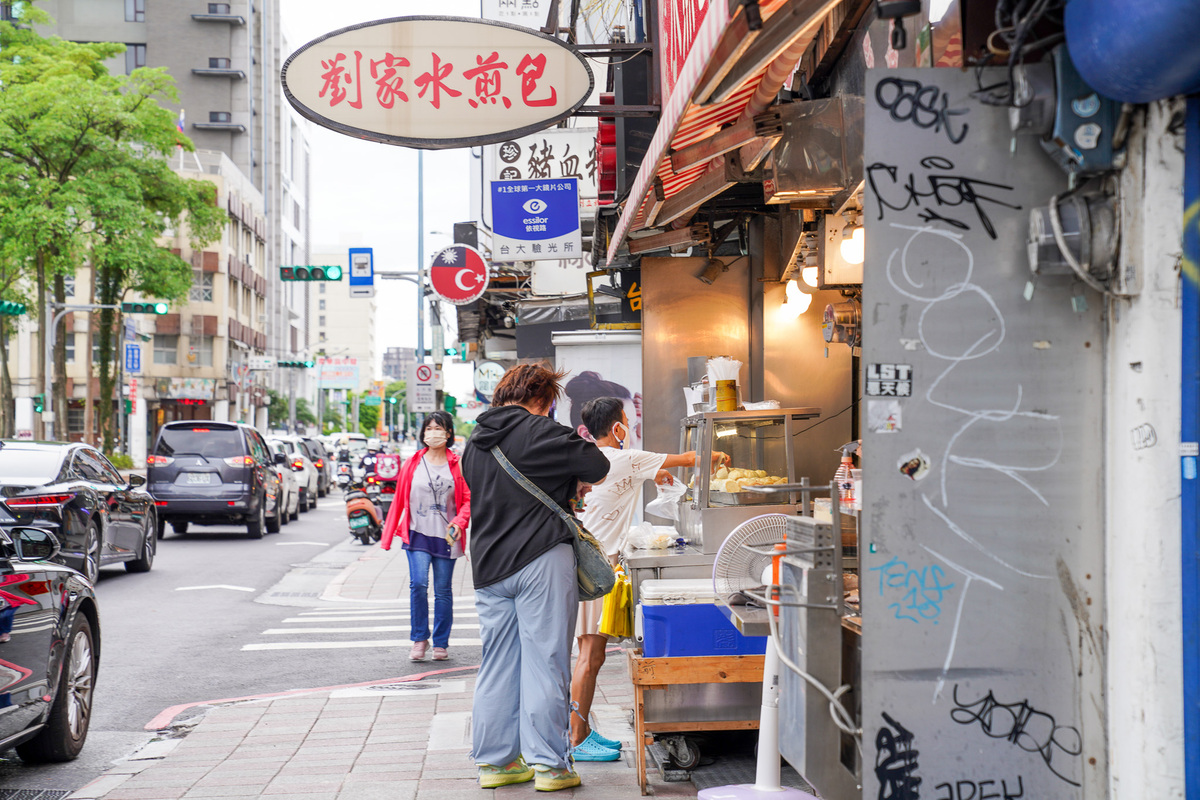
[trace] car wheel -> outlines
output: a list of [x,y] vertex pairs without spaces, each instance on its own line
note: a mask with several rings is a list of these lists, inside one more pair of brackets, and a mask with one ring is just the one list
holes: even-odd
[[290,502],[290,497],[284,499],[280,508],[280,519],[282,525],[286,525],[292,520],[292,516],[289,510]]
[[165,534],[166,524],[165,520],[159,519],[156,526],[157,538],[160,540],[165,538]]
[[308,506],[309,510],[313,510],[317,508],[318,497],[318,493],[314,491],[309,491],[307,495],[309,501]]
[[290,512],[290,519],[294,521],[299,520],[299,502],[297,499],[296,509]]
[[253,517],[247,523],[247,537],[253,539],[262,539],[266,528],[265,511],[265,498],[260,498],[257,511]]
[[280,505],[283,500],[282,496],[277,498],[275,513],[271,519],[266,520],[266,531],[269,533],[279,533],[282,524],[283,510]]
[[175,533],[181,535],[186,534],[188,530],[188,521],[172,522],[172,528]]
[[309,509],[308,492],[306,488],[300,488],[300,497],[297,511],[306,513]]
[[82,562],[80,570],[90,582],[94,583],[98,578],[100,559],[101,538],[98,524],[93,519],[89,524],[85,535]]
[[97,662],[91,623],[85,615],[79,613],[69,635],[56,695],[44,728],[33,738],[17,746],[17,752],[23,760],[33,763],[62,762],[74,759],[84,746],[90,723]]
[[156,531],[160,529],[159,525],[154,522],[153,514],[149,514],[145,527],[142,546],[142,551],[138,559],[126,562],[125,567],[128,573],[144,573],[151,570],[155,556],[157,543]]

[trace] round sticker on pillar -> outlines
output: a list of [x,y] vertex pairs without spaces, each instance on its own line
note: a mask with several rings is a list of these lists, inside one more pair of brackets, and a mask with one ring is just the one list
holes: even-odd
[[433,258],[430,270],[430,281],[433,289],[439,298],[454,305],[463,305],[473,302],[482,296],[488,285],[489,279],[487,262],[479,251],[467,245],[457,244],[439,251]]

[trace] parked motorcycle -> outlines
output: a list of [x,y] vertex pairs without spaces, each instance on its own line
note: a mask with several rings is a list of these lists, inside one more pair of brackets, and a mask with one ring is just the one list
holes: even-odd
[[346,512],[351,535],[357,537],[364,546],[380,540],[382,535],[383,517],[377,503],[380,491],[378,484],[372,481],[367,483],[351,483],[345,496],[346,502]]

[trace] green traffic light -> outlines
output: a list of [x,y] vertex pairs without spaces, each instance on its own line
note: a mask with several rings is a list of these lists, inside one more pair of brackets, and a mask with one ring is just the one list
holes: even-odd
[[160,302],[153,304],[153,311],[155,314],[162,315],[166,314],[168,311],[168,304]]
[[340,281],[343,273],[341,266],[334,266],[329,266],[325,268],[325,279],[332,281]]
[[44,405],[45,397],[44,393],[40,393],[33,396],[34,413],[42,413],[44,410]]

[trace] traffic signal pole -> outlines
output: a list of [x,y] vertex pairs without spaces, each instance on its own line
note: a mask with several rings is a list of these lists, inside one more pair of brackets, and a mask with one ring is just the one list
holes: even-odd
[[[44,337],[45,345],[43,374],[44,382],[44,409],[41,415],[43,423],[43,435],[46,441],[54,440],[55,418],[53,391],[53,354],[56,341],[57,327],[66,314],[78,310],[89,311],[93,310],[114,309],[118,310],[123,307],[119,304],[60,304],[49,300],[43,320],[50,319],[50,325]],[[61,309],[55,314],[55,308]]]

